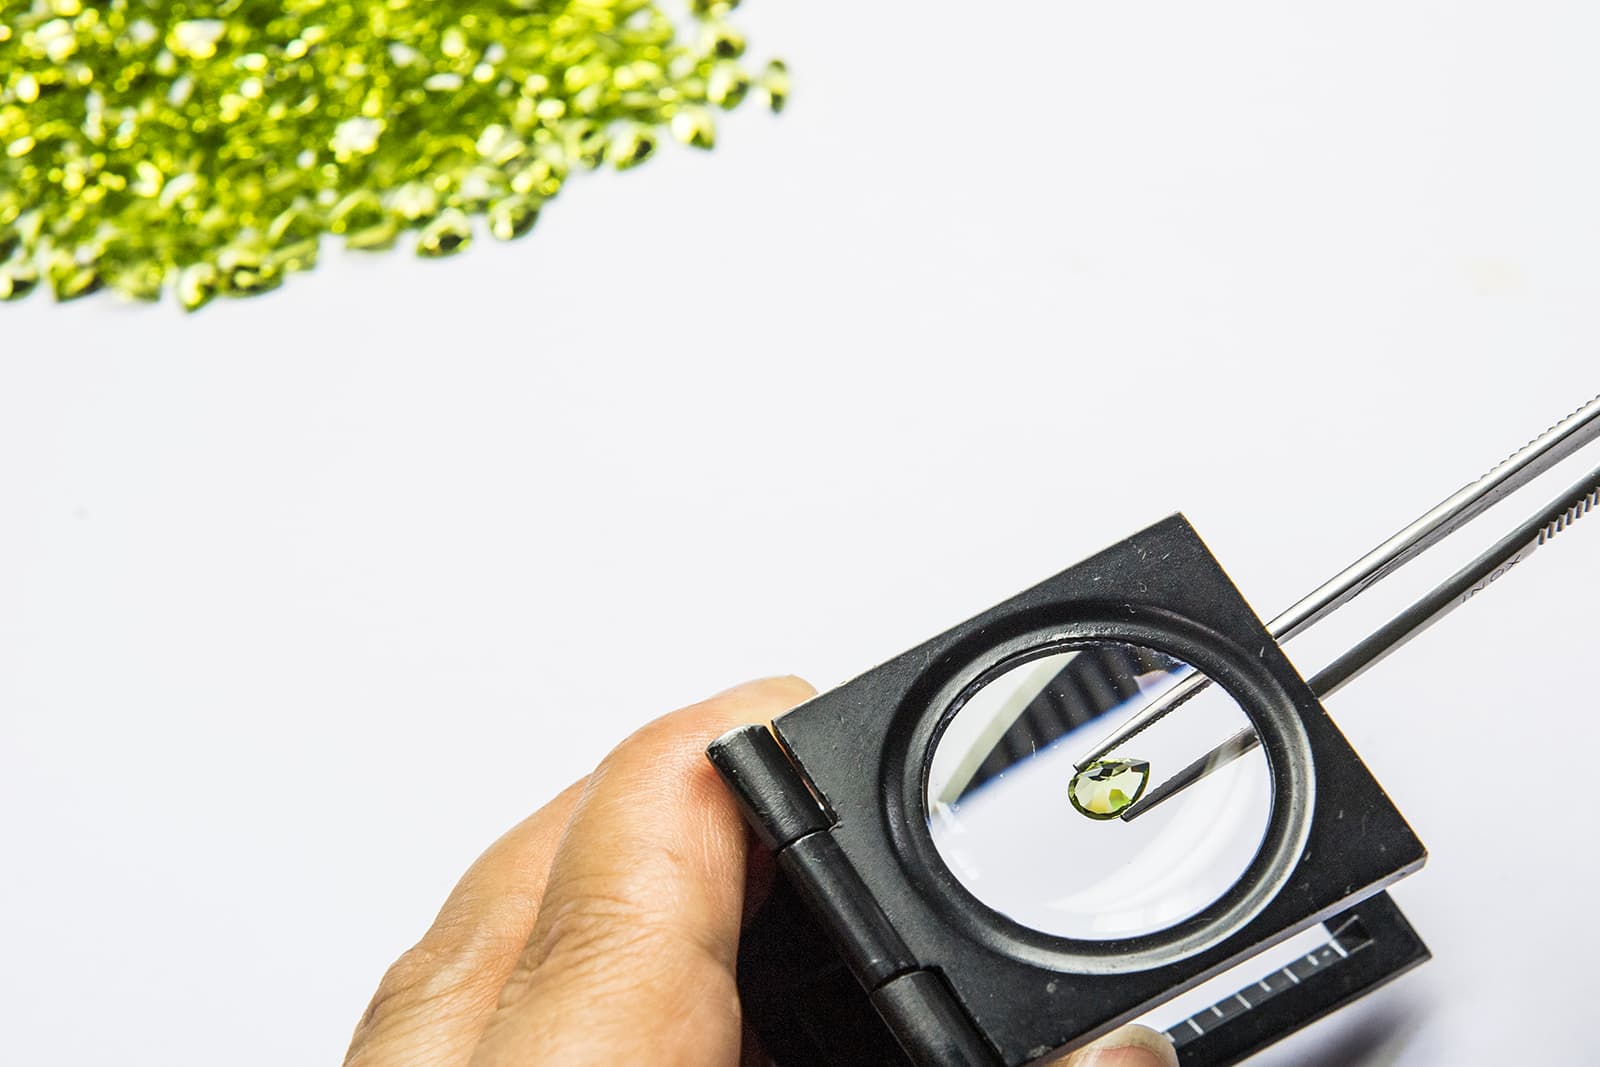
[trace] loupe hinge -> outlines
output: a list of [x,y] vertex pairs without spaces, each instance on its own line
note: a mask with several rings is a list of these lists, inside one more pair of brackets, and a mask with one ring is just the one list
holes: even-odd
[[871,1002],[891,1029],[902,1048],[918,1067],[996,1067],[1001,1063],[999,1056],[980,1036],[940,975],[932,970],[916,970],[896,977],[871,993]]
[[707,749],[708,758],[732,791],[744,817],[770,851],[778,852],[802,837],[827,829],[835,822],[765,725],[753,724],[735,729],[714,741]]
[[775,856],[781,873],[815,919],[914,1067],[998,1067],[1002,1059],[980,1034],[943,979],[935,971],[919,968],[911,952],[830,831],[834,821],[767,727],[752,724],[722,736],[708,748],[708,756],[734,794],[746,818]]

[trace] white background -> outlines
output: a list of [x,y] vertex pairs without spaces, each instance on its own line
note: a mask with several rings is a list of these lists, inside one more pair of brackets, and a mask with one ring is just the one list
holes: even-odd
[[[576,179],[528,240],[427,264],[401,254],[330,262],[275,294],[183,315],[99,298],[60,308],[39,296],[0,315],[0,1062],[272,1065],[335,1062],[381,970],[420,933],[454,880],[482,847],[653,715],[750,676],[791,670],[829,686],[1177,508],[1187,512],[1259,612],[1269,615],[1600,389],[1597,16],[1583,3],[882,6],[752,0],[738,16],[758,56],[781,52],[797,72],[789,113],[736,115],[710,156],[672,149],[638,173]],[[1436,953],[1435,962],[1259,1061],[1276,1065],[1592,1063],[1593,792],[1600,531],[1573,532],[1329,705],[1433,852],[1430,867],[1395,893]],[[1308,672],[1339,646],[1331,631],[1290,646]]]

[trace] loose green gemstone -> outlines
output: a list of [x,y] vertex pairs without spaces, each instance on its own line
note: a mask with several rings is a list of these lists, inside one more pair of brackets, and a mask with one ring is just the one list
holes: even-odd
[[387,202],[388,209],[402,221],[413,224],[433,218],[439,212],[439,198],[437,192],[430,186],[418,181],[413,181],[401,186],[393,191]]
[[744,54],[746,46],[745,38],[736,29],[721,23],[707,25],[702,35],[700,46],[703,52],[718,59],[736,59]]
[[208,262],[198,262],[185,267],[179,272],[175,287],[176,294],[181,305],[185,310],[194,311],[210,301],[217,293],[218,278],[216,268]]
[[273,263],[268,249],[260,244],[251,242],[232,245],[224,248],[219,252],[216,263],[218,293],[228,296],[246,296],[268,291],[279,286],[282,280],[281,273]]
[[398,223],[392,219],[385,219],[375,224],[347,232],[345,239],[346,248],[360,251],[375,251],[387,249],[394,245],[400,231]]
[[107,282],[114,291],[128,298],[143,301],[154,301],[160,298],[166,271],[159,263],[146,259],[139,259],[120,265],[106,268],[105,274]]
[[390,248],[395,242],[399,232],[399,224],[385,209],[376,193],[364,189],[347,195],[336,203],[329,216],[329,228],[333,233],[345,236],[346,247],[356,250],[368,251]]
[[30,261],[18,259],[0,266],[0,300],[6,301],[18,299],[31,293],[39,282],[39,271]]
[[630,169],[644,162],[654,153],[656,146],[656,139],[653,133],[642,127],[633,127],[624,131],[611,142],[608,153],[618,171]]
[[697,105],[686,105],[673,115],[670,121],[670,129],[675,139],[684,144],[703,149],[710,149],[715,145],[716,127],[712,113],[706,108]]
[[488,227],[491,234],[499,240],[510,240],[523,236],[531,230],[537,221],[540,209],[537,201],[525,196],[513,195],[502,199],[491,205],[488,212]]
[[725,60],[714,63],[706,81],[706,100],[724,109],[731,109],[737,106],[746,96],[750,87],[749,77],[735,62]]
[[436,258],[452,255],[466,248],[471,243],[472,233],[470,220],[465,213],[457,209],[447,209],[423,229],[418,237],[417,250],[419,255]]
[[604,160],[608,147],[608,140],[605,130],[599,125],[589,122],[573,123],[569,128],[567,140],[569,154],[579,165],[587,169],[594,169]]
[[1119,758],[1097,760],[1076,774],[1071,781],[1068,791],[1070,802],[1082,814],[1092,819],[1107,820],[1115,818],[1139,799],[1148,784],[1150,767],[1147,761]]
[[275,269],[282,273],[309,270],[316,264],[320,249],[319,240],[312,238],[293,243],[278,245],[270,251],[270,262]]
[[790,87],[790,78],[786,64],[776,59],[769,62],[763,71],[759,81],[760,87],[767,97],[769,108],[774,113],[782,112],[787,103]]
[[[521,236],[574,170],[610,161],[624,171],[649,158],[665,130],[684,145],[711,148],[717,131],[703,104],[734,108],[750,91],[743,34],[725,21],[737,0],[689,0],[691,24],[651,0],[510,0],[452,5],[396,0],[297,0],[293,3],[164,4],[149,0],[0,0],[0,298],[16,299],[45,278],[60,299],[72,299],[105,286],[145,300],[171,288],[184,307],[196,308],[216,294],[241,295],[274,289],[287,272],[314,266],[322,234],[336,233],[353,249],[385,248],[415,227],[421,255],[446,255],[465,246],[472,230],[459,217],[483,214],[496,237]],[[775,110],[788,95],[775,63],[759,83]]]
[[329,229],[336,234],[346,234],[366,229],[386,221],[388,217],[377,194],[366,190],[360,190],[349,194],[335,204],[329,216]]
[[515,193],[536,196],[541,199],[550,199],[560,191],[563,181],[563,175],[549,161],[537,159],[529,162],[512,173],[509,184],[511,190]]
[[324,228],[314,214],[309,205],[298,204],[276,216],[269,225],[266,232],[267,243],[274,245],[300,242],[318,239]]
[[45,272],[56,299],[63,301],[73,300],[97,291],[104,283],[96,267],[94,250],[81,246],[76,252],[63,249],[53,251],[48,258]]

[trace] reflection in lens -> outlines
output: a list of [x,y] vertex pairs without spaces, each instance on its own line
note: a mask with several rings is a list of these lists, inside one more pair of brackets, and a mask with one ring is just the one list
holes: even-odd
[[1018,663],[969,693],[937,741],[929,770],[927,800],[930,829],[939,854],[968,891],[993,909],[1032,929],[1087,941],[1122,938],[1161,931],[1210,906],[1238,880],[1260,847],[1271,812],[1270,776],[1260,749],[1218,771],[1132,822],[1116,818],[1144,790],[1184,767],[1250,723],[1241,708],[1221,686],[1211,685],[1080,776],[1073,764],[1098,741],[1194,672],[1192,667],[1156,650],[1107,640],[1077,645]]

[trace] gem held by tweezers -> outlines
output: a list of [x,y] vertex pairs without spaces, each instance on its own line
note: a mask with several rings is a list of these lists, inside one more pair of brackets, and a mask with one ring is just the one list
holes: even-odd
[[1091,819],[1106,820],[1117,818],[1142,795],[1148,783],[1150,767],[1148,761],[1119,758],[1109,758],[1093,762],[1073,777],[1069,787],[1069,800],[1078,811]]

